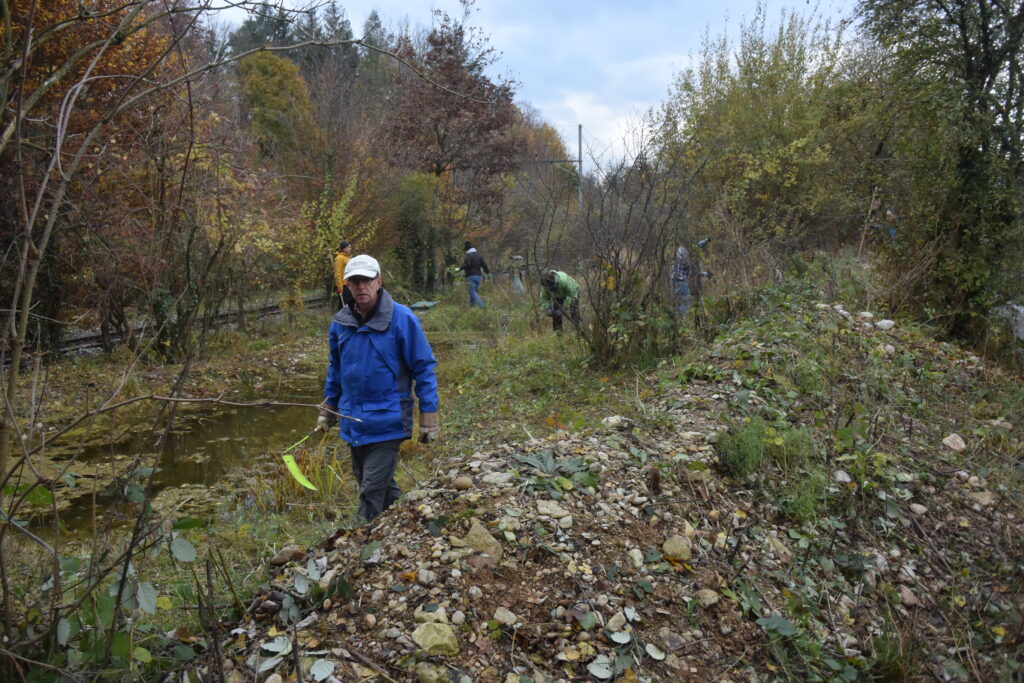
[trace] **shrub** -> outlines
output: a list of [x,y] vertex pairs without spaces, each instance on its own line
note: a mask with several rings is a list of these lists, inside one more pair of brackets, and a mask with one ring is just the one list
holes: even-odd
[[761,417],[752,417],[739,424],[721,438],[719,446],[719,459],[724,470],[729,474],[740,477],[745,477],[759,469],[765,454],[766,441],[768,425]]
[[778,504],[784,514],[802,524],[814,521],[818,518],[827,503],[828,497],[827,493],[828,477],[822,469],[813,469],[808,472],[800,474],[781,489]]

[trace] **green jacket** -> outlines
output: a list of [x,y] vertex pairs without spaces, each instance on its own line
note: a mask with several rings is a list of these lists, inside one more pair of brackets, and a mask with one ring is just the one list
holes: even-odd
[[[552,270],[550,271],[555,277],[555,281],[553,289],[555,297],[561,301],[561,306],[567,308],[571,306],[580,297],[580,286],[572,277],[561,271]],[[541,302],[548,307],[552,303],[548,288],[543,286],[541,288]]]

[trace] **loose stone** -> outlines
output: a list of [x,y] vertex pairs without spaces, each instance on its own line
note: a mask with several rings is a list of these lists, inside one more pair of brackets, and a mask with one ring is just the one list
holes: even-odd
[[459,643],[451,627],[447,624],[433,623],[422,623],[412,634],[413,641],[429,655],[446,655],[453,656],[459,654]]
[[519,618],[511,611],[504,607],[498,607],[493,614],[493,619],[500,624],[511,626],[515,625]]
[[699,589],[696,594],[696,598],[698,602],[702,607],[707,608],[719,602],[720,597],[719,597],[718,593],[710,589]]
[[670,559],[681,561],[690,561],[692,553],[691,542],[687,537],[679,535],[671,535],[664,543],[662,549],[664,556]]

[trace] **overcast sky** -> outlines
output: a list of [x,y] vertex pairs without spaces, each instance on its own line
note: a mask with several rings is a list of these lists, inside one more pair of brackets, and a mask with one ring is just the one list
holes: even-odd
[[[606,157],[621,155],[629,127],[651,108],[656,108],[666,97],[673,75],[686,68],[697,51],[706,28],[716,37],[724,32],[734,37],[741,22],[755,15],[757,0],[633,0],[479,0],[471,22],[489,35],[492,46],[501,53],[496,74],[510,76],[519,82],[517,100],[535,106],[542,118],[557,129],[574,157],[576,149],[577,124],[582,124],[585,165],[590,154]],[[375,8],[387,26],[430,27],[434,8],[456,16],[462,13],[456,0],[340,0],[358,37],[369,13]],[[776,25],[782,10],[810,13],[814,4],[806,0],[764,0],[769,21]],[[819,13],[832,19],[848,15],[854,0],[819,0]],[[309,1],[294,0],[292,7],[307,6]],[[232,21],[241,21],[237,14],[231,14]]]

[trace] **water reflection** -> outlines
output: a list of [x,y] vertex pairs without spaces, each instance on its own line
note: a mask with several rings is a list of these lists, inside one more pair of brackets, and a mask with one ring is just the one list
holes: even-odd
[[[160,493],[173,488],[188,488],[179,499],[191,494],[200,498],[214,498],[209,505],[231,494],[230,490],[211,491],[210,487],[223,484],[226,476],[234,472],[243,477],[259,468],[274,465],[281,452],[310,432],[316,421],[317,412],[313,408],[286,406],[230,407],[216,406],[179,420],[177,429],[168,434],[157,465],[159,470],[154,477],[153,497],[157,508],[162,508]],[[60,514],[62,525],[68,531],[91,531],[93,515],[93,493],[95,488],[96,517],[102,517],[119,497],[102,494],[114,473],[123,474],[135,458],[141,454],[140,468],[152,466],[157,452],[152,431],[140,429],[118,442],[85,446],[69,470],[84,475],[75,487],[61,489],[56,495],[68,502]],[[295,393],[276,397],[279,402],[316,404],[320,399],[319,394]],[[32,525],[41,530],[53,524],[44,517]],[[138,512],[129,505],[119,514],[133,516]],[[318,384],[311,377],[308,386],[312,388]]]

